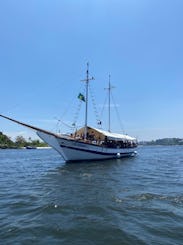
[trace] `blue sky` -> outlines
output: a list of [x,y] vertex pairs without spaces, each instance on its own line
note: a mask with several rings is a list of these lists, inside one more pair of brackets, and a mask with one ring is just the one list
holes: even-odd
[[[21,0],[8,0],[0,2],[0,82],[1,86],[0,107],[0,113],[43,128],[54,131],[58,130],[58,119],[69,124],[73,122],[78,106],[78,94],[83,91],[83,84],[80,80],[85,78],[86,62],[90,62],[90,74],[96,78],[91,83],[91,88],[93,92],[99,116],[103,106],[109,74],[111,74],[111,82],[114,87],[113,94],[121,120],[122,127],[124,132],[136,137],[140,140],[148,140],[167,137],[183,137],[183,115],[182,111],[183,103],[183,19],[182,11],[183,7],[183,0],[91,0],[33,0],[29,1]],[[0,130],[12,137],[18,135],[36,137],[31,131],[0,118]],[[120,132],[121,128],[112,105],[112,131]],[[89,124],[95,126],[95,116],[91,107],[90,109]],[[84,102],[81,109],[81,115],[78,119],[78,124],[82,125],[84,121],[82,114],[84,108]],[[107,110],[104,110],[102,121],[106,129]],[[60,124],[60,131],[67,131],[64,125]]]

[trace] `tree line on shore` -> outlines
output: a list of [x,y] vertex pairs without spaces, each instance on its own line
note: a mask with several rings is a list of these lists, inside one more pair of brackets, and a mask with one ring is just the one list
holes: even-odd
[[25,147],[31,146],[32,147],[44,147],[49,146],[44,142],[43,142],[37,139],[38,140],[32,140],[30,137],[27,141],[23,136],[17,136],[14,142],[13,140],[12,142],[11,138],[1,132],[0,133],[0,148],[3,149],[9,148],[11,149],[15,149]]
[[183,145],[183,139],[179,138],[162,138],[164,139],[160,139],[149,141],[145,141],[139,142],[139,144],[144,145],[162,145],[166,146],[167,145]]

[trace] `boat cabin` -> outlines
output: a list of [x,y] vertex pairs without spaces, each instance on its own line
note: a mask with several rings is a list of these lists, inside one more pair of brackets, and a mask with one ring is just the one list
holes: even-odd
[[[104,146],[110,148],[124,148],[135,147],[137,146],[137,142],[136,138],[133,138],[127,135],[113,133],[99,129],[94,128],[90,127],[87,127],[87,137],[86,142],[92,144]],[[84,140],[85,127],[83,127],[75,132],[75,134],[71,136],[79,140]]]

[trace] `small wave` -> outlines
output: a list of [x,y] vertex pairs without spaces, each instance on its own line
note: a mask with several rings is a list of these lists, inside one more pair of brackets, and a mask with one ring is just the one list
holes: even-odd
[[150,193],[145,193],[138,195],[134,196],[136,200],[141,200],[139,201],[147,200],[160,199],[164,197],[165,196],[161,196],[156,194]]
[[89,178],[93,175],[89,173],[85,173],[81,174],[82,177],[86,177]]
[[119,198],[115,198],[115,202],[118,203],[122,203],[123,201],[123,200]]
[[141,194],[133,196],[134,199],[142,201],[145,200],[143,201],[150,200],[159,200],[170,201],[171,203],[178,204],[183,204],[183,195],[178,195],[174,196],[168,195],[160,195],[152,193],[144,193],[142,194]]
[[160,201],[168,201],[172,203],[173,204],[177,204],[182,205],[183,203],[183,195],[178,195],[174,196],[168,195],[161,195],[153,193],[142,193],[140,194],[134,195],[130,195],[123,197],[125,198],[117,197],[115,198],[115,202],[119,202],[118,203],[126,201],[124,200],[128,200],[145,201],[149,201],[153,200]]

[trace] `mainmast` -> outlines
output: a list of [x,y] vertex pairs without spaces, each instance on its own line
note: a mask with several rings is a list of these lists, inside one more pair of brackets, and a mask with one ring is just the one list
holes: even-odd
[[108,111],[109,109],[108,116],[109,116],[108,121],[109,125],[108,126],[109,128],[108,129],[109,133],[111,131],[110,128],[110,99],[111,95],[110,97],[111,93],[111,89],[110,78],[110,74],[109,76],[109,85],[108,89],[109,93],[109,98]]
[[109,74],[109,79],[108,88],[106,88],[108,91],[108,131],[111,132],[110,124],[111,118],[110,120],[111,116],[111,89],[115,87],[111,86],[110,79],[111,81],[111,77]]
[[82,81],[86,82],[86,90],[85,105],[85,125],[84,138],[86,141],[87,137],[87,133],[88,117],[88,90],[89,82],[90,80],[94,80],[94,79],[93,77],[89,78],[89,63],[87,63],[86,79],[82,80]]

